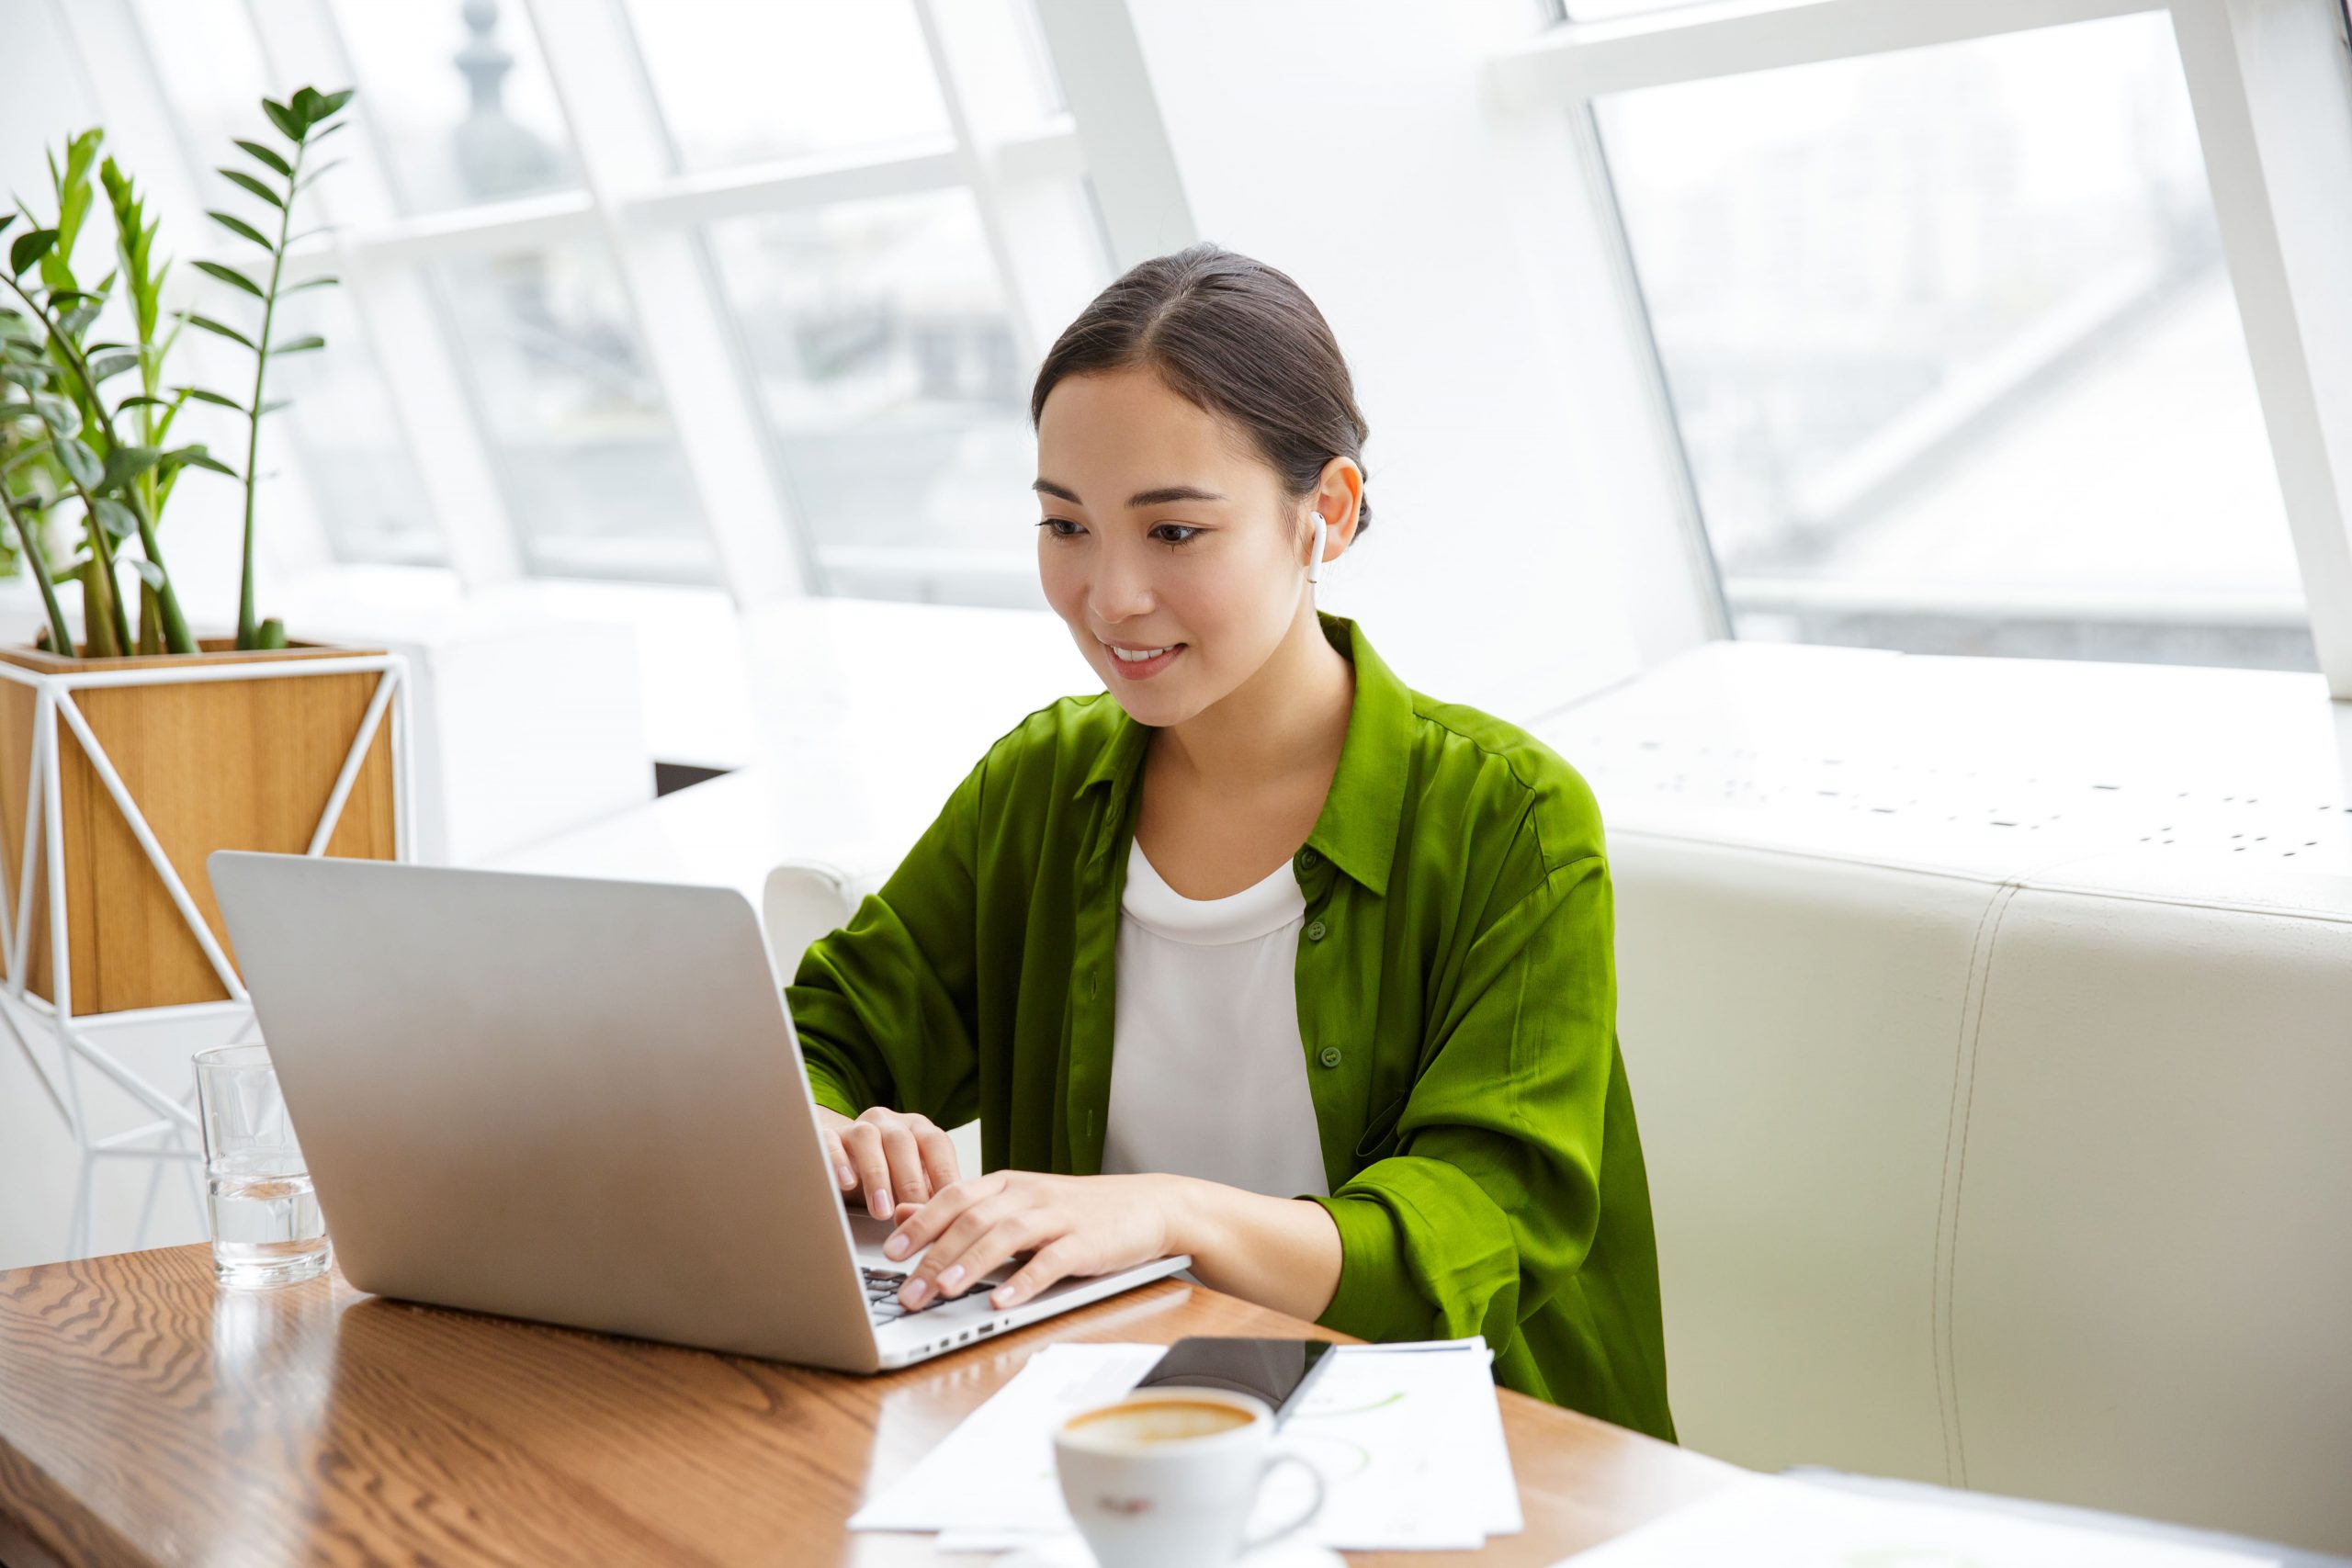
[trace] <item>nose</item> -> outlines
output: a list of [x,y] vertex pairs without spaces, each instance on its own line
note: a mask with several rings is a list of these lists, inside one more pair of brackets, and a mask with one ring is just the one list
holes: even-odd
[[1114,541],[1096,553],[1090,574],[1087,596],[1089,611],[1102,626],[1114,626],[1150,613],[1157,605],[1148,563],[1141,550],[1125,547]]

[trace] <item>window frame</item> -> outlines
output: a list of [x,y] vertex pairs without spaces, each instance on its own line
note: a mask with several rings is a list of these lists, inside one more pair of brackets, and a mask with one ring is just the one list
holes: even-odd
[[[719,586],[742,608],[825,591],[825,557],[794,508],[788,479],[702,236],[705,224],[920,191],[967,190],[975,201],[1020,351],[1033,366],[1042,353],[1039,324],[1069,319],[1108,278],[1098,225],[1068,189],[1091,173],[1071,113],[1020,108],[1020,91],[983,69],[972,28],[986,23],[967,6],[910,0],[951,120],[948,133],[849,153],[828,152],[716,170],[680,169],[623,0],[520,0],[521,19],[536,34],[581,171],[580,189],[339,228],[288,263],[295,272],[335,272],[381,368],[401,435],[415,460],[453,571],[465,592],[487,592],[529,575],[530,554],[508,503],[448,319],[426,270],[432,263],[591,241],[605,246],[620,276],[630,318],[672,422],[719,564]],[[145,171],[167,164],[168,206],[194,215],[204,166],[170,107],[130,0],[55,0],[107,122]],[[350,65],[326,0],[242,0],[271,80],[348,81]],[[322,566],[337,558],[313,505],[302,501],[281,536],[293,563]],[[903,550],[909,582],[955,585],[963,570],[955,550]],[[854,565],[868,582],[892,568],[860,550]]]
[[1646,438],[1630,460],[1649,468],[1649,497],[1670,502],[1669,517],[1698,559],[1690,583],[1714,636],[1728,636],[1728,605],[1740,586],[1720,581],[1593,119],[1593,101],[1605,95],[2010,34],[2125,15],[2166,14],[2183,65],[2217,220],[2297,558],[2313,644],[2331,695],[2352,700],[2352,388],[2324,367],[2352,364],[2352,305],[2339,281],[2352,273],[2352,15],[2342,0],[1705,0],[1634,16],[1578,22],[1544,0],[1543,32],[1491,58],[1489,85],[1500,116],[1527,140],[1532,120],[1566,115],[1566,143],[1528,155],[1522,176],[1571,178],[1583,189],[1591,242],[1612,252],[1616,320],[1615,392],[1638,410]]

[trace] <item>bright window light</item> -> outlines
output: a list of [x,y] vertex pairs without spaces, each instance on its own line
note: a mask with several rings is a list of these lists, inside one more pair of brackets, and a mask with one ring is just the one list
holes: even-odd
[[716,223],[707,231],[722,287],[756,378],[759,405],[779,446],[799,517],[820,554],[940,551],[1001,560],[1034,578],[1035,540],[1018,505],[1034,473],[1035,450],[1025,417],[1031,371],[1017,344],[971,195],[954,190]]
[[543,574],[703,583],[719,581],[718,565],[669,413],[647,365],[616,270],[601,244],[579,244],[440,264],[435,269],[483,416],[511,513],[533,570]]
[[903,0],[629,0],[628,10],[644,62],[684,166],[707,168],[867,148],[897,141],[947,134],[950,123],[910,2]]
[[330,7],[361,89],[355,107],[376,130],[390,163],[390,181],[403,211],[436,211],[578,187],[581,176],[556,95],[525,6],[516,0],[461,6],[435,1],[391,6],[376,0],[334,0]]
[[2171,29],[2161,11],[1971,41],[1644,90],[1597,102],[1601,135],[1704,520],[1740,633],[1910,648],[2314,667],[2293,553]]

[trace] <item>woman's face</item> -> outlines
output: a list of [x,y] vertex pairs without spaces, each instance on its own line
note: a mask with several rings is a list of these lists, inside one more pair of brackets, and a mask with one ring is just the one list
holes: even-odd
[[[1305,593],[1306,551],[1299,528],[1313,497],[1293,502],[1243,433],[1182,398],[1147,370],[1068,377],[1049,393],[1039,419],[1039,570],[1046,596],[1114,698],[1140,723],[1172,727],[1209,707],[1256,673],[1296,623]],[[1114,649],[1174,650],[1140,664],[1122,660]]]

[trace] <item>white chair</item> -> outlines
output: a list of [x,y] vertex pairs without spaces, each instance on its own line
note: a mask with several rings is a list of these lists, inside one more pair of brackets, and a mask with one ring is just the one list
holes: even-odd
[[[809,944],[848,922],[865,895],[887,880],[888,872],[856,871],[823,861],[801,860],[782,863],[770,872],[763,890],[763,915],[769,947],[777,973],[788,985]],[[978,1121],[951,1130],[961,1170],[967,1176],[981,1172]]]

